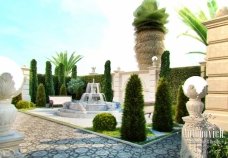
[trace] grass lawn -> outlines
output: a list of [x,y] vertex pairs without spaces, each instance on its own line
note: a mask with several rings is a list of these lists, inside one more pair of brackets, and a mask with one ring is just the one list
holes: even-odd
[[[151,129],[151,125],[147,126],[147,139],[145,141],[141,142],[131,142],[139,145],[143,145],[153,141],[169,135],[173,133],[173,132],[177,132],[175,130],[172,132],[161,132],[164,134],[158,135],[154,134]],[[112,131],[94,131],[92,127],[90,128],[85,128],[85,129],[95,132],[106,135],[107,136],[113,137],[119,139],[121,139],[120,128],[116,128],[116,130]]]

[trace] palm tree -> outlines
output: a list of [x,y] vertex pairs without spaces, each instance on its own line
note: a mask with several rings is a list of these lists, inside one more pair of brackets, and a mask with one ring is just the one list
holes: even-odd
[[161,55],[164,51],[164,43],[163,43],[165,32],[166,34],[166,29],[164,25],[167,23],[168,14],[166,12],[164,8],[160,9],[158,9],[158,5],[156,0],[144,0],[140,6],[135,10],[134,15],[134,20],[133,25],[135,28],[136,42],[135,49],[136,53],[136,57],[138,64],[139,69],[142,70],[148,69],[148,67],[152,65],[152,60],[150,59],[154,56],[158,56],[159,66],[160,64],[160,59]]
[[[180,16],[182,21],[192,30],[196,33],[194,34],[192,34],[188,32],[188,31],[182,34],[183,35],[188,36],[197,40],[204,44],[206,47],[207,45],[207,29],[202,23],[205,21],[207,21],[215,17],[216,13],[218,8],[216,0],[207,0],[207,5],[208,11],[210,16],[208,17],[205,12],[204,12],[201,10],[196,14],[186,7],[184,7],[178,11],[179,16]],[[204,52],[189,52],[192,53],[196,53],[205,54]]]
[[72,69],[77,62],[82,59],[82,56],[80,55],[75,55],[75,52],[72,53],[69,59],[68,58],[68,53],[67,51],[63,51],[65,52],[56,53],[56,56],[52,56],[52,60],[50,59],[49,59],[56,67],[59,66],[60,62],[61,63],[65,66],[65,75],[68,76],[71,74]]

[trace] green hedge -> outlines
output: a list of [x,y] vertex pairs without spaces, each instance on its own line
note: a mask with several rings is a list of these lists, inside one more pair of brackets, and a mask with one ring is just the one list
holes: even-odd
[[187,79],[192,76],[200,76],[200,66],[194,66],[190,67],[186,67],[172,68],[171,69],[169,81],[171,96],[173,105],[174,104],[176,104],[176,100],[178,92],[178,88],[181,83],[182,83]]

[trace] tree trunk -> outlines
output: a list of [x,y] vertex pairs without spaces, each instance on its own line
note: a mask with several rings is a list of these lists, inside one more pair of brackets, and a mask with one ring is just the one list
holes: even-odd
[[159,59],[158,60],[157,62],[160,67],[160,64],[161,56],[164,51],[164,42],[163,44],[164,37],[164,33],[160,31],[154,30],[144,30],[142,31],[136,32],[136,43],[135,47],[136,57],[138,64],[139,70],[147,70],[151,65],[152,67],[152,57],[155,56]]

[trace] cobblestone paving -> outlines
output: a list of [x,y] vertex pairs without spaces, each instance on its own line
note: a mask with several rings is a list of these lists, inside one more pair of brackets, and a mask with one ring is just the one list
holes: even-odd
[[18,112],[16,120],[13,128],[25,134],[25,138],[24,143],[20,144],[20,148],[21,152],[25,155],[25,158],[141,158],[178,158],[180,150],[180,135],[178,134],[148,146],[144,148],[139,148],[128,145],[92,134],[76,129],[58,124],[53,122],[42,119]]

